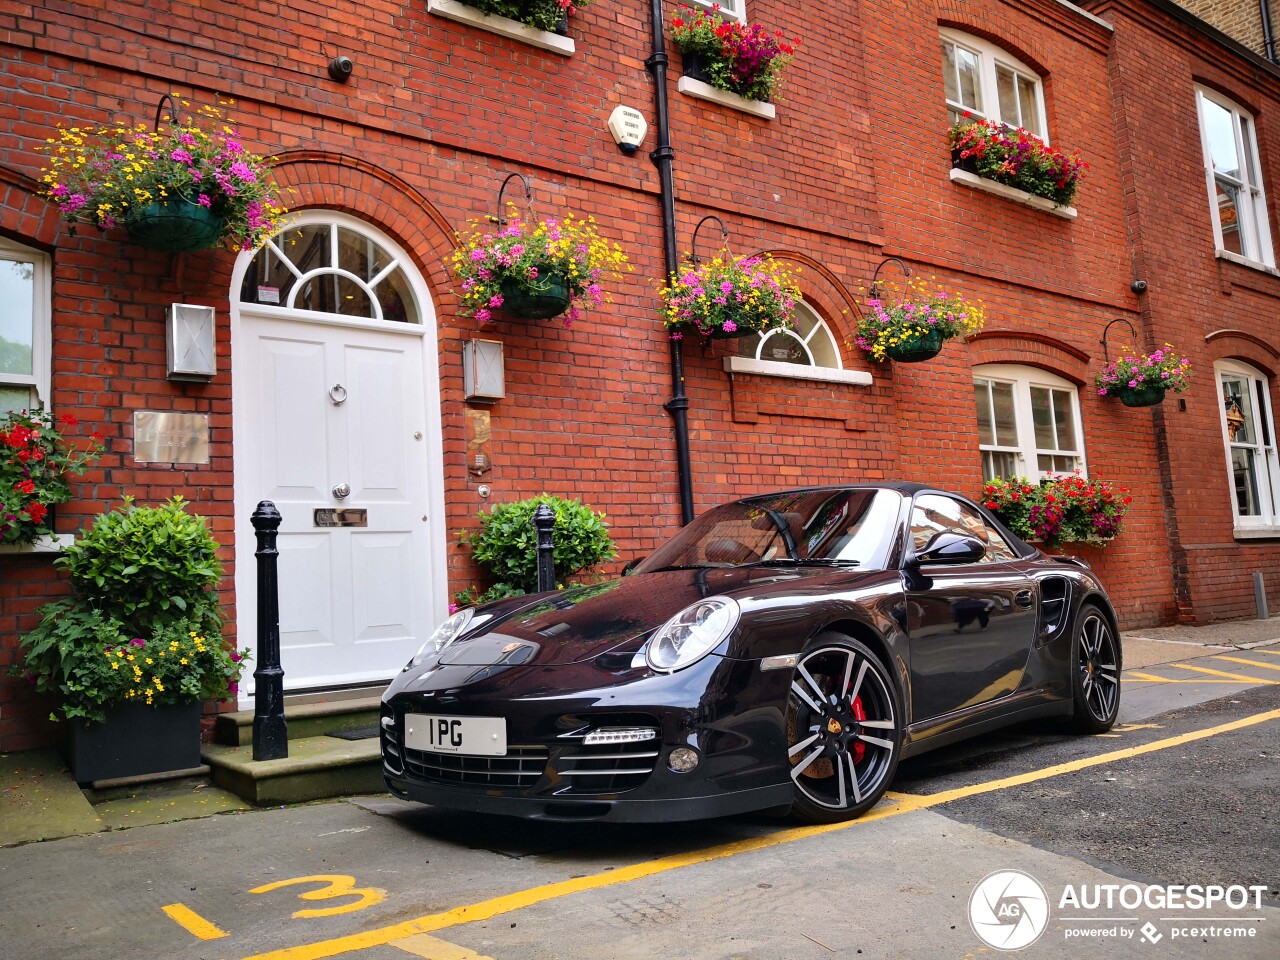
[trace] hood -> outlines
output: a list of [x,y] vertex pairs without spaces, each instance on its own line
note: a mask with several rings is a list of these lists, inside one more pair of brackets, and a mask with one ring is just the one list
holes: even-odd
[[648,635],[687,606],[705,597],[727,594],[741,601],[779,591],[790,592],[800,588],[800,581],[838,579],[845,581],[860,574],[850,569],[751,567],[663,571],[638,575],[549,594],[518,608],[448,646],[438,661],[443,665],[566,664],[591,659],[609,652],[629,655],[640,649]]

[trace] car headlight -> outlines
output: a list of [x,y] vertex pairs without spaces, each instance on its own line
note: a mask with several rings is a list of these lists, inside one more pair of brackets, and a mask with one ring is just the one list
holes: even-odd
[[465,608],[452,615],[445,621],[439,625],[410,661],[409,666],[413,666],[417,664],[430,654],[439,654],[460,635],[466,630],[474,614],[474,608]]
[[650,668],[656,672],[670,673],[689,666],[710,652],[726,638],[738,622],[741,609],[732,598],[714,597],[699,601],[683,610],[660,628],[647,645],[645,657]]

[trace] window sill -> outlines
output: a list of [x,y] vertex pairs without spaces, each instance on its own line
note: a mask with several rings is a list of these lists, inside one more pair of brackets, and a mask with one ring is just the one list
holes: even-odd
[[776,115],[775,104],[747,99],[736,94],[718,89],[706,83],[683,75],[678,81],[677,87],[678,91],[692,97],[706,100],[765,119],[773,120]]
[[1218,249],[1214,251],[1216,257],[1238,265],[1280,278],[1280,270],[1274,267],[1224,249]]
[[871,373],[822,367],[813,367],[774,361],[769,361],[737,356],[728,356],[723,359],[723,369],[729,373],[742,373],[830,383],[840,383],[861,386],[869,386],[874,382]]
[[42,537],[32,544],[0,544],[0,555],[46,554],[59,553],[67,546],[74,542],[74,534],[60,534],[51,536]]
[[[733,11],[726,9],[722,6],[715,4],[715,0],[687,0],[689,6],[716,14],[725,20],[745,23],[745,15],[743,12]],[[718,7],[718,9],[713,9],[713,7]]]
[[443,18],[462,23],[563,56],[573,56],[576,45],[572,39],[551,32],[540,30],[501,16],[486,13],[452,0],[428,0],[428,11]]
[[1246,527],[1236,526],[1233,531],[1234,538],[1238,540],[1250,539],[1280,539],[1280,525],[1270,525],[1266,526],[1250,526]]
[[995,182],[964,170],[953,167],[950,171],[950,179],[954,182],[1013,201],[1043,212],[1065,219],[1075,219],[1079,214],[1074,206],[1060,206],[1047,199],[1032,194],[1026,191]]

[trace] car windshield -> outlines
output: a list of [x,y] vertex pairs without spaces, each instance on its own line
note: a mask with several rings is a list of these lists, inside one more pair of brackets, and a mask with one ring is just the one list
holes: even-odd
[[724,505],[703,514],[635,568],[636,574],[674,568],[726,567],[771,564],[855,565],[875,569],[884,568],[902,499],[892,490],[855,488],[836,490],[812,490],[756,497]]

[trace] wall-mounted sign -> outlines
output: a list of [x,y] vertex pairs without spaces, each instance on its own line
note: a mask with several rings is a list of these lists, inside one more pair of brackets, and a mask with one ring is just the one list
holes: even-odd
[[135,411],[133,417],[134,460],[139,463],[163,463],[208,464],[210,459],[209,418],[207,414],[190,414],[169,412]]

